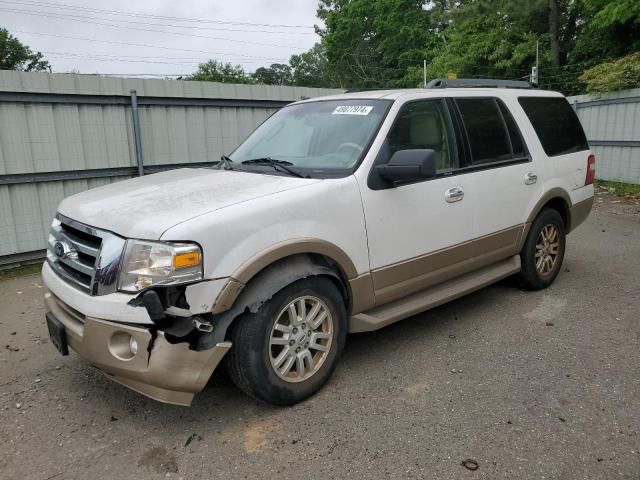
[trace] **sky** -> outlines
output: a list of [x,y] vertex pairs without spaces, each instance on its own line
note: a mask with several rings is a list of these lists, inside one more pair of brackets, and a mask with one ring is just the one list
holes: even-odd
[[72,72],[92,74],[163,76],[175,76],[193,73],[199,63],[212,59],[242,65],[247,72],[275,63],[287,63],[292,54],[301,53],[312,47],[319,39],[312,27],[319,22],[315,15],[318,0],[104,0],[99,2],[88,0],[0,0],[0,25],[33,50],[42,52],[54,72]]

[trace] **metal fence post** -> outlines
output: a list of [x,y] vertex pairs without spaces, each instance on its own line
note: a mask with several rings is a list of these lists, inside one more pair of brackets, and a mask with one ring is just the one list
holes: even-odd
[[133,124],[135,144],[136,162],[137,162],[138,173],[139,177],[144,175],[144,166],[143,162],[141,140],[140,129],[139,114],[138,109],[137,94],[136,90],[130,90],[131,98],[131,106],[132,110]]

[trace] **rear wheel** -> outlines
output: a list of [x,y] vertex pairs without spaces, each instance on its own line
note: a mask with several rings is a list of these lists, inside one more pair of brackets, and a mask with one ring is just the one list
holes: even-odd
[[543,210],[533,222],[521,254],[522,269],[519,275],[519,279],[522,286],[529,289],[536,290],[545,288],[552,284],[559,272],[563,261],[566,244],[565,226],[562,218],[557,210],[548,208]]
[[260,400],[277,405],[291,405],[307,398],[320,389],[333,372],[345,343],[347,328],[346,310],[342,296],[332,281],[324,277],[312,277],[295,282],[283,289],[262,305],[257,313],[247,313],[234,322],[230,336],[233,345],[226,357],[227,370],[234,383],[248,394]]

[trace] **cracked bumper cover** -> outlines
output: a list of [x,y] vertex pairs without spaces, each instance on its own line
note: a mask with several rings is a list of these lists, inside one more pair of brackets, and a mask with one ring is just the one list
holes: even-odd
[[[43,271],[43,278],[45,282],[45,302],[48,310],[65,326],[69,347],[84,359],[104,372],[113,380],[151,398],[162,402],[186,406],[190,405],[194,395],[204,388],[214,370],[231,346],[231,342],[221,342],[206,350],[200,351],[191,350],[187,343],[168,343],[162,330],[158,332],[155,339],[148,328],[106,320],[83,314],[68,304],[53,291],[58,282]],[[135,356],[125,350],[130,336],[138,342],[138,351]]]

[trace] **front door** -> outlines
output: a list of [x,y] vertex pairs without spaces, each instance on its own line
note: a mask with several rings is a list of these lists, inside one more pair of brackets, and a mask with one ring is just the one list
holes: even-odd
[[470,175],[452,175],[460,166],[457,142],[453,132],[453,125],[446,103],[439,98],[407,102],[401,109],[388,135],[377,164],[384,163],[398,150],[413,149],[431,149],[435,151],[437,170],[435,178],[408,184],[380,188],[370,184],[361,186],[369,246],[370,259],[376,306],[402,297],[463,273],[465,263],[473,253],[464,242],[469,242],[474,236],[473,213],[476,196]]

